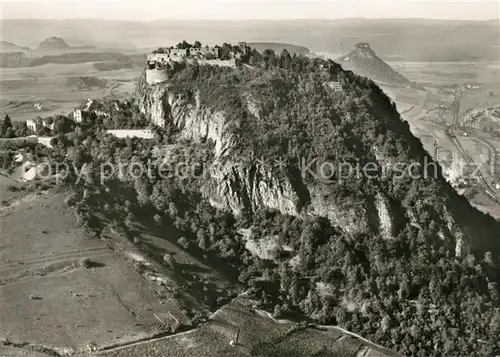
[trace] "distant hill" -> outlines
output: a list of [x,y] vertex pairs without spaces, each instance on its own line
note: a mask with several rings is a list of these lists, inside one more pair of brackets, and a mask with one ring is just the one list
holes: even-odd
[[37,50],[58,50],[67,49],[71,47],[65,42],[63,38],[57,37],[50,37],[41,42],[37,48]]
[[22,46],[19,46],[13,43],[5,41],[0,41],[0,52],[5,53],[12,52],[10,53],[17,52],[31,52],[31,48]]
[[134,21],[74,20],[2,20],[2,38],[14,43],[35,44],[51,36],[57,36],[65,39],[71,45],[91,44],[103,49],[112,48],[103,44],[132,44],[140,48],[157,48],[159,44],[173,45],[184,39],[191,42],[196,40],[210,44],[241,41],[263,43],[261,42],[293,43],[302,45],[314,52],[343,53],[343,48],[350,48],[360,41],[367,42],[385,58],[401,61],[499,61],[498,46],[499,32],[498,21],[477,21],[410,19],[352,19],[318,20],[314,19],[273,21],[267,20],[232,21],[176,20],[146,22]]
[[401,74],[396,71],[381,59],[372,49],[368,43],[357,43],[354,50],[347,55],[341,57],[336,60],[344,69],[352,71],[374,80],[388,84],[419,88],[422,87],[409,80]]
[[272,49],[275,53],[280,54],[283,49],[287,49],[288,52],[292,54],[294,53],[299,54],[308,54],[311,52],[309,48],[302,46],[284,43],[268,42],[251,42],[246,44],[247,45],[258,50],[260,52],[266,49]]

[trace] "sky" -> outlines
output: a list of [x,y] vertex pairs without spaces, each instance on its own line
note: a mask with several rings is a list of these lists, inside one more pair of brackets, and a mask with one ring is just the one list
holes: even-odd
[[500,15],[499,0],[454,0],[428,1],[418,0],[304,0],[276,0],[272,1],[258,0],[249,1],[241,0],[71,0],[42,0],[36,1],[0,0],[0,18],[5,19],[15,18],[20,19],[90,19],[150,21],[166,19],[229,19],[234,20],[257,19],[329,19],[354,17],[375,18],[416,18],[482,20],[498,19]]

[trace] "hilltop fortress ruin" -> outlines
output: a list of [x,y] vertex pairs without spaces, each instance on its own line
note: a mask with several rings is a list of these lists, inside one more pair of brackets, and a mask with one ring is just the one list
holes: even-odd
[[197,41],[193,46],[185,41],[174,47],[159,48],[147,54],[147,60],[146,77],[147,83],[151,85],[161,83],[167,81],[170,77],[169,70],[173,69],[175,64],[183,61],[192,62],[204,63],[221,66],[235,67],[238,60],[249,53],[250,49],[245,42],[241,42],[237,45],[231,45],[226,43],[221,46],[203,46]]

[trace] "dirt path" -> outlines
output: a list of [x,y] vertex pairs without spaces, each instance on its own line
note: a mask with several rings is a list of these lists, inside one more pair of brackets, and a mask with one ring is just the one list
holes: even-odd
[[98,351],[92,354],[92,356],[98,356],[107,353],[111,351],[117,351],[136,346],[144,345],[150,343],[159,342],[157,341],[167,340],[194,333],[198,329],[193,327],[193,329],[175,334],[172,334],[167,336],[163,336],[164,333],[161,333],[162,336],[154,336],[150,338],[145,339],[141,341],[126,343],[114,346],[104,347]]
[[343,333],[344,335],[348,335],[356,338],[362,341],[369,347],[388,356],[395,357],[402,357],[401,355],[382,346],[376,344],[357,334],[344,329],[338,326],[337,326],[318,325],[318,328],[330,330],[334,330]]
[[21,266],[25,268],[42,264],[61,262],[83,258],[91,252],[93,258],[97,255],[102,255],[102,253],[113,254],[112,250],[106,247],[96,247],[94,248],[72,250],[55,254],[51,254],[41,255],[35,259],[31,259],[19,260],[15,262],[10,263],[0,264],[0,273],[4,272],[10,268],[13,268]]

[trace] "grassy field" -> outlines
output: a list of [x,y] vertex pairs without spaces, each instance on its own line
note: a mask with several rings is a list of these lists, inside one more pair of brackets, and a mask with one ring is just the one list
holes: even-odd
[[[15,121],[22,121],[39,116],[43,117],[70,113],[81,101],[91,98],[111,97],[118,98],[128,97],[134,92],[136,81],[142,72],[142,68],[123,69],[107,71],[97,71],[92,63],[79,63],[77,64],[48,64],[36,67],[16,68],[3,68],[0,83],[2,89],[0,95],[0,118],[8,114]],[[38,111],[33,106],[38,103],[42,103],[42,110]]]
[[117,254],[101,240],[87,238],[75,228],[75,218],[64,203],[65,195],[59,194],[29,194],[1,208],[0,273],[0,341],[7,340],[18,343],[25,343],[52,348],[68,348],[77,351],[86,349],[87,344],[94,343],[98,346],[114,345],[149,337],[163,331],[165,327],[155,316],[175,315],[180,320],[188,320],[180,303],[168,297],[160,286],[143,278],[125,254]]
[[0,170],[0,197],[1,203],[6,204],[10,200],[23,195],[25,184],[13,181],[3,170]]
[[[367,345],[357,338],[345,334],[335,329],[318,329],[314,328],[298,329],[296,324],[290,321],[276,320],[266,314],[254,309],[251,301],[244,297],[239,297],[216,312],[207,322],[196,329],[185,333],[152,341],[98,353],[95,356],[118,357],[146,356],[150,357],[161,356],[179,357],[190,356],[195,357],[218,356],[304,356],[312,356],[320,352],[322,356],[341,357],[357,357],[361,352],[380,357],[399,356],[394,353],[387,353],[376,347]],[[231,346],[229,341],[234,340],[239,329],[240,333],[237,346]]]

